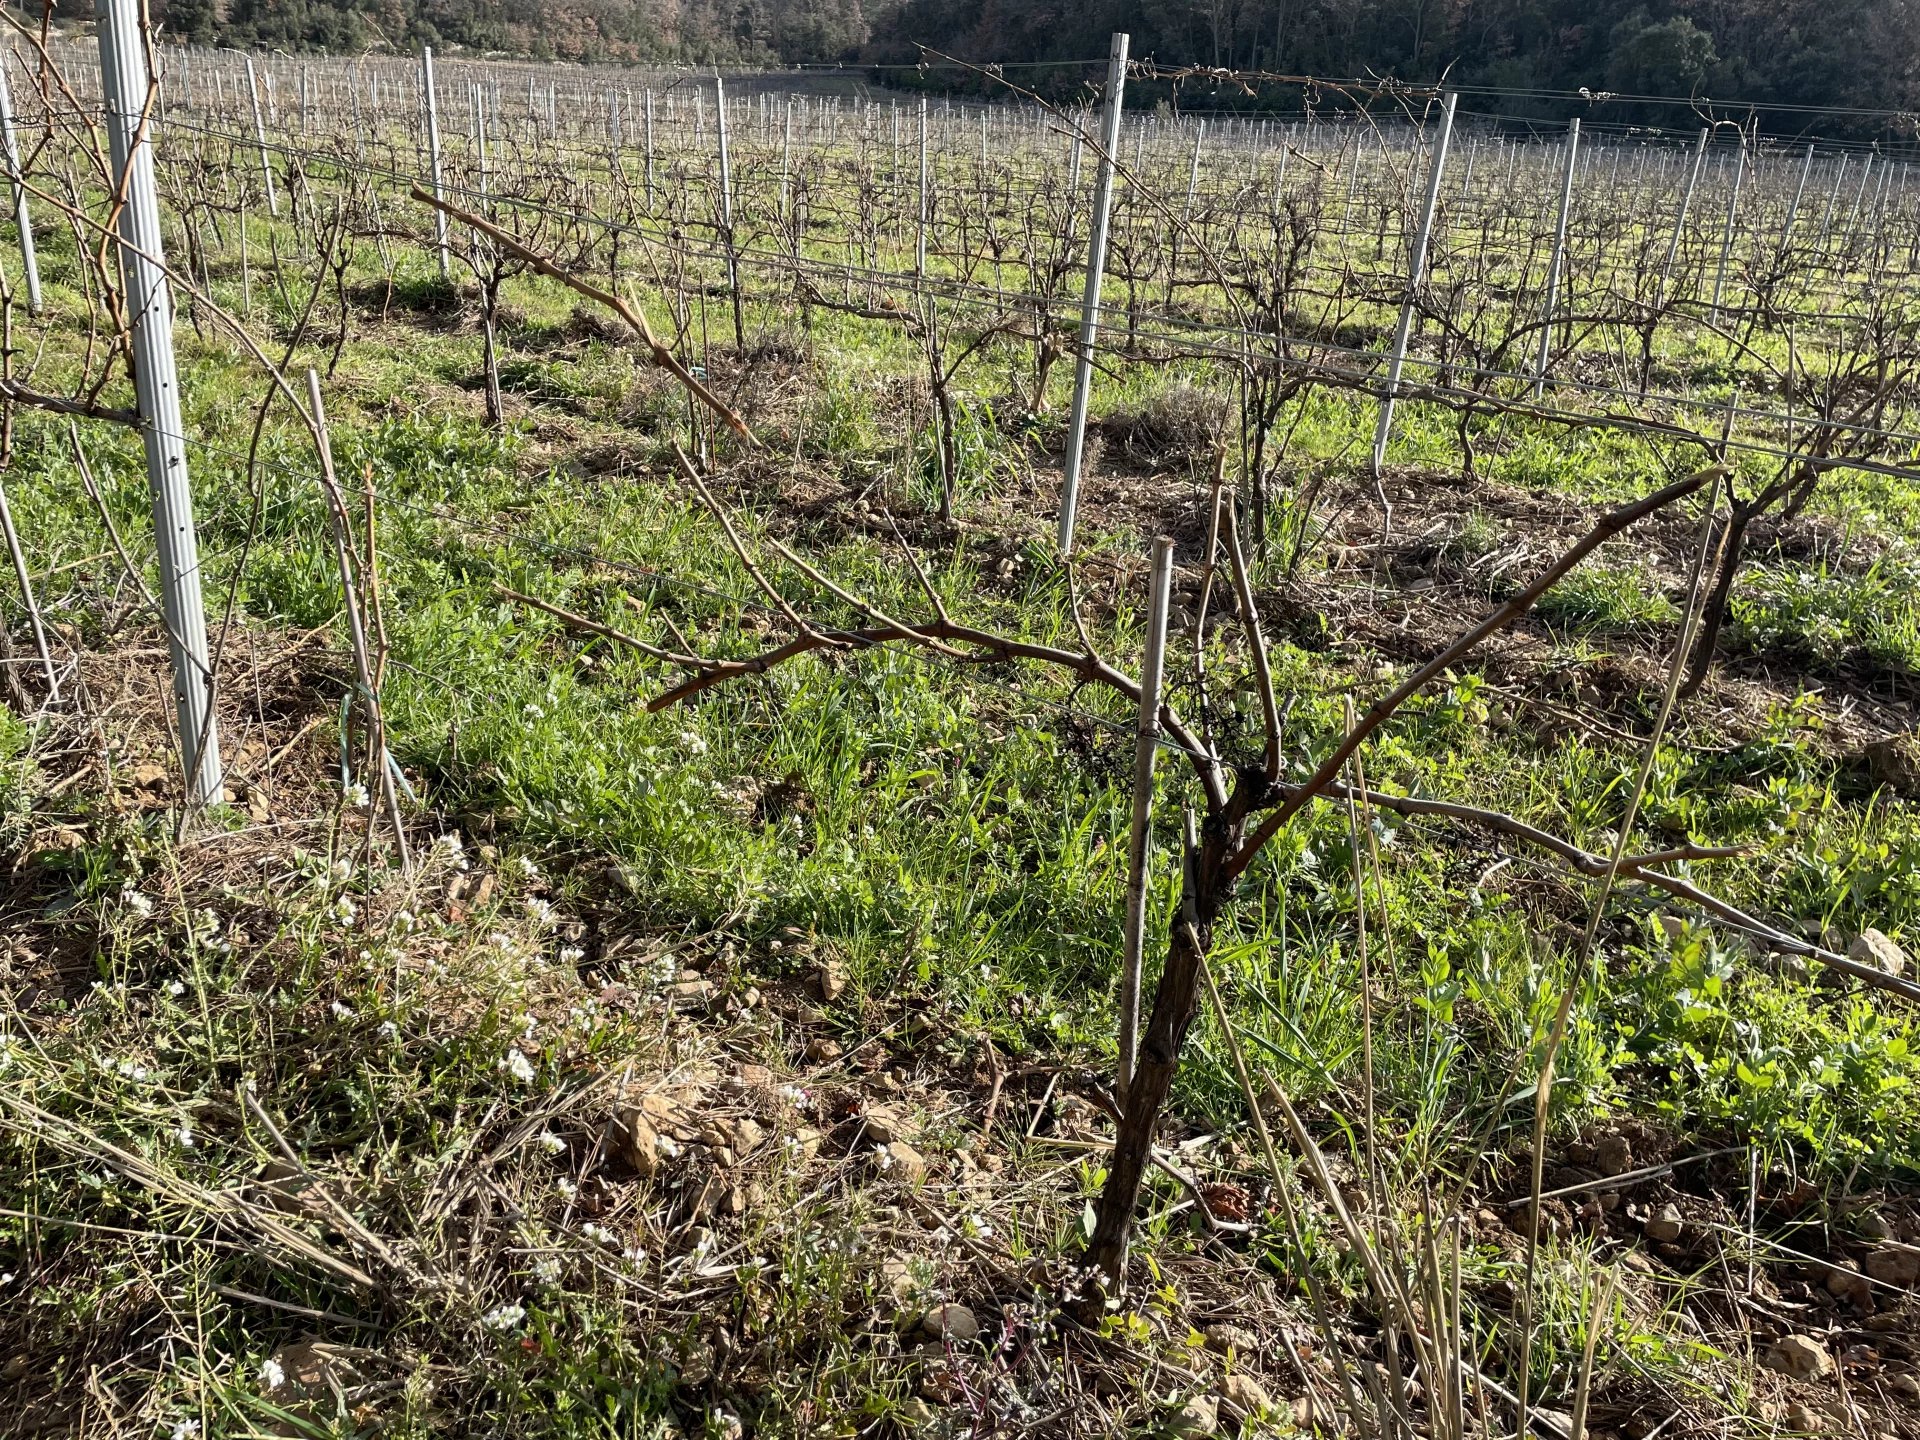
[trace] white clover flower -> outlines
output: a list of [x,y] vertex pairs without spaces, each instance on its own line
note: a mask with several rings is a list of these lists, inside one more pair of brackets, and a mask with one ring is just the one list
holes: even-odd
[[537,1138],[537,1142],[550,1153],[558,1155],[565,1152],[567,1148],[567,1143],[564,1138],[550,1131],[543,1131]]
[[274,1358],[270,1356],[262,1361],[259,1370],[259,1378],[263,1387],[269,1391],[279,1389],[285,1382],[286,1377],[283,1366]]
[[578,946],[565,946],[560,950],[558,958],[561,963],[568,965],[576,965],[585,959],[586,953],[584,949]]
[[537,1077],[534,1065],[517,1047],[510,1048],[500,1063],[514,1078],[522,1083],[530,1083]]
[[152,899],[129,884],[121,891],[121,900],[128,909],[141,918],[147,918],[153,915],[155,907]]
[[521,1322],[526,1313],[524,1307],[517,1303],[510,1302],[501,1305],[485,1313],[481,1318],[482,1325],[491,1330],[501,1332],[514,1328]]

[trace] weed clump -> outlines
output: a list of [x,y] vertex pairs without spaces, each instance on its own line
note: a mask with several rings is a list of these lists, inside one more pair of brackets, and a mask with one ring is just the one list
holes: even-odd
[[1176,381],[1109,415],[1103,426],[1108,436],[1132,457],[1158,466],[1201,460],[1213,452],[1226,432],[1230,411],[1227,397],[1186,381]]

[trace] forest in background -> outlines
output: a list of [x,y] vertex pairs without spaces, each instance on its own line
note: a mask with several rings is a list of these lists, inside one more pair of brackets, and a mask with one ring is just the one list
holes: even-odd
[[[1768,129],[1904,137],[1913,134],[1913,118],[1847,113],[1920,110],[1920,0],[1374,0],[163,0],[155,3],[171,34],[199,43],[347,52],[437,47],[556,60],[914,65],[928,47],[967,61],[1050,65],[1019,72],[1020,81],[1065,98],[1095,77],[1111,31],[1130,31],[1134,56],[1173,66],[1195,65],[1333,77],[1378,76],[1513,91],[1593,91],[1625,96],[1708,97],[1759,104]],[[1302,103],[1299,87],[1226,88],[1188,83],[1179,96],[1182,105],[1287,109]],[[1508,93],[1476,98],[1470,110],[1553,120],[1573,112],[1565,103]],[[1605,118],[1684,128],[1696,123],[1687,107],[1611,101]],[[954,74],[875,69],[885,83],[954,88]],[[1164,85],[1141,100],[1170,98]]]

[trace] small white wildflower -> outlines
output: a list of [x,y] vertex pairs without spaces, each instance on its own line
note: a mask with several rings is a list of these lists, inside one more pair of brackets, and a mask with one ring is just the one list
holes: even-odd
[[259,1377],[263,1388],[269,1391],[277,1390],[284,1385],[286,1378],[283,1366],[273,1356],[262,1360],[259,1370]]
[[143,918],[152,917],[155,908],[153,900],[130,885],[122,889],[121,897],[123,904],[135,914]]
[[185,983],[177,979],[166,985],[166,991],[169,996],[177,998],[185,994],[186,988]]
[[353,872],[350,863],[342,859],[332,861],[328,871],[334,879],[346,880],[351,878]]
[[565,946],[560,950],[558,958],[561,963],[567,965],[576,965],[585,959],[586,953],[583,948],[576,946]]
[[561,1276],[561,1265],[557,1258],[550,1256],[542,1256],[534,1261],[530,1267],[533,1277],[541,1284],[550,1286],[558,1284]]
[[170,1440],[194,1440],[200,1433],[200,1425],[198,1419],[186,1418],[175,1422],[170,1433]]
[[190,1149],[195,1147],[195,1139],[189,1123],[182,1122],[177,1129],[172,1132],[174,1140],[183,1148]]
[[501,1305],[485,1313],[481,1318],[481,1322],[486,1328],[496,1331],[505,1331],[516,1327],[526,1314],[524,1307],[517,1303],[510,1302]]
[[631,1246],[624,1253],[624,1258],[629,1262],[637,1265],[645,1261],[647,1257],[647,1253],[641,1246]]
[[331,1013],[338,1019],[352,1019],[355,1013],[352,1008],[342,1001],[335,999],[330,1006]]
[[874,1160],[877,1167],[882,1171],[890,1170],[894,1164],[894,1158],[885,1146],[875,1145],[873,1149]]
[[703,755],[708,752],[709,746],[702,736],[691,729],[682,733],[679,738],[682,746],[688,754],[696,756]]
[[501,1064],[514,1078],[522,1083],[530,1083],[535,1079],[536,1073],[534,1064],[516,1047],[509,1049]]
[[523,714],[529,718],[536,719],[544,718],[546,713],[545,708],[534,702],[527,702],[523,707]]
[[402,934],[411,933],[416,924],[416,919],[410,910],[403,909],[396,912],[392,919],[393,927]]
[[365,784],[356,782],[346,787],[343,797],[348,808],[359,810],[367,809],[371,803],[371,796]]
[[123,1060],[118,1063],[117,1069],[121,1076],[143,1084],[149,1077],[149,1072],[146,1066],[131,1061]]
[[779,1094],[797,1109],[803,1112],[810,1110],[813,1104],[812,1098],[803,1088],[790,1084],[780,1086]]
[[523,855],[515,857],[515,864],[521,876],[529,881],[541,879],[541,872],[537,864],[529,857]]
[[514,942],[510,937],[500,931],[489,934],[487,942],[491,947],[504,953],[512,951]]
[[549,925],[553,922],[555,913],[552,906],[546,901],[538,897],[528,896],[523,901],[523,910],[537,925]]
[[665,1134],[656,1134],[655,1143],[656,1153],[663,1158],[674,1158],[680,1154],[680,1147],[675,1141]]
[[592,1242],[613,1249],[619,1249],[620,1243],[618,1235],[610,1229],[592,1222],[586,1222],[581,1227],[582,1236]]
[[568,1179],[563,1178],[556,1183],[556,1187],[562,1196],[570,1200],[577,1195],[578,1188],[576,1183]]
[[548,1152],[556,1155],[565,1152],[568,1143],[560,1136],[550,1131],[543,1131],[537,1138],[537,1142]]
[[351,923],[356,917],[357,909],[351,897],[343,894],[337,898],[330,908],[330,912],[340,923],[345,924]]
[[393,1020],[389,1019],[382,1022],[378,1028],[378,1032],[382,1037],[392,1038],[398,1035],[398,1026]]

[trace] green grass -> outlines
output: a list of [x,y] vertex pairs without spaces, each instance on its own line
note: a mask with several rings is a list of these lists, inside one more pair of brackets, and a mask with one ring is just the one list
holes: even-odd
[[[259,380],[224,341],[181,341],[208,598],[267,640],[319,629],[336,664],[293,675],[297,716],[321,716],[303,802],[266,833],[232,810],[186,842],[77,765],[98,736],[0,710],[0,839],[32,882],[21,925],[58,982],[6,990],[0,1252],[32,1288],[6,1335],[62,1394],[113,1362],[108,1423],[123,1433],[257,1434],[277,1423],[265,1362],[314,1328],[354,1348],[354,1397],[303,1396],[303,1434],[627,1436],[728,1432],[724,1411],[771,1435],[854,1434],[905,1423],[928,1361],[895,1326],[887,1261],[904,1264],[911,1301],[1005,1299],[1036,1355],[1067,1353],[1050,1301],[1077,1258],[1103,1152],[1057,1148],[1024,1077],[1079,1095],[1111,1069],[1132,751],[1126,707],[1043,668],[968,666],[894,647],[810,657],[651,714],[673,668],[500,598],[498,582],[640,636],[742,658],[771,644],[770,608],[661,451],[685,432],[684,402],[620,345],[564,338],[573,298],[548,282],[513,281],[505,373],[513,419],[498,433],[482,424],[471,329],[361,314],[328,397],[341,476],[375,492],[393,748],[415,788],[419,873],[360,858],[364,825],[336,775],[345,667],[337,572],[307,445],[275,414],[256,478],[243,465]],[[1525,1146],[1542,1038],[1571,986],[1571,1023],[1550,1096],[1553,1144],[1630,1119],[1657,1125],[1682,1148],[1741,1143],[1835,1191],[1920,1173],[1912,1012],[1761,961],[1723,931],[1691,923],[1669,938],[1639,887],[1619,887],[1591,969],[1570,966],[1594,887],[1459,825],[1383,818],[1369,879],[1373,1030],[1362,1027],[1352,838],[1343,810],[1308,808],[1251,868],[1209,956],[1240,1042],[1353,1169],[1368,1090],[1396,1198],[1461,1172],[1483,1130],[1500,1156]],[[1632,849],[1696,840],[1747,848],[1688,872],[1737,905],[1813,932],[1920,934],[1920,818],[1900,796],[1859,794],[1820,734],[1831,708],[1782,696],[1750,735],[1726,736],[1693,711],[1657,753]],[[765,300],[747,309],[752,334],[800,337],[796,400],[768,403],[769,458],[733,465],[740,524],[782,597],[832,626],[854,615],[758,544],[776,535],[896,616],[928,608],[886,527],[848,522],[856,494],[920,527],[938,488],[918,355],[899,330]],[[1374,785],[1504,810],[1596,852],[1609,850],[1640,755],[1624,739],[1528,717],[1469,662],[1380,731],[1364,757]],[[984,349],[958,411],[960,529],[918,549],[955,616],[1053,645],[1076,641],[1033,481],[1052,422],[1016,418],[1020,349]],[[1300,1252],[1261,1198],[1247,1247],[1218,1269],[1171,1182],[1153,1181],[1138,1249],[1155,1280],[1101,1328],[1119,1425],[1159,1427],[1168,1399],[1157,1364],[1214,1365],[1187,1341],[1216,1286],[1254,1306],[1241,1264],[1290,1298],[1304,1266],[1353,1304],[1368,1282],[1321,1206],[1303,1206]],[[775,1139],[740,1215],[687,1222],[680,1193],[599,1163],[618,1087],[704,1072],[714,1092],[746,1062],[812,1093],[765,1102]],[[155,638],[112,602],[116,565],[55,424],[23,412],[8,487],[52,614],[109,657]],[[1733,628],[1744,647],[1911,664],[1912,576],[1892,559],[1862,572],[1756,565],[1736,591]],[[1599,504],[1647,489],[1668,457],[1643,440],[1500,421],[1482,469],[1496,483]],[[1748,1410],[1747,1376],[1678,1314],[1696,1277],[1680,1271],[1651,1307],[1621,1302],[1602,1317],[1602,1367]],[[1392,682],[1370,647],[1272,645],[1294,775]],[[1195,1162],[1259,1191],[1265,1181],[1225,1031],[1205,1012],[1190,1035],[1168,1139],[1219,1136]],[[1562,580],[1540,607],[1552,632],[1665,650],[1676,608],[1646,569],[1608,557]],[[1562,1404],[1584,1340],[1598,1244],[1568,1235],[1544,1252],[1534,1390]],[[875,1100],[898,1069],[941,1175],[922,1192],[886,1177],[828,1106]],[[1139,535],[1087,534],[1094,639],[1124,669],[1141,646]],[[1347,478],[1372,435],[1372,404],[1321,390],[1306,398],[1292,453],[1301,473]],[[1161,763],[1146,953],[1157,958],[1176,919],[1179,812],[1195,789],[1175,753]],[[1511,1247],[1487,1232],[1467,1245],[1470,1324],[1496,1368],[1519,1364],[1497,1287],[1522,1281]],[[144,473],[132,438],[90,428],[89,450],[115,521],[146,555]],[[1228,389],[1219,369],[1103,374],[1095,412],[1141,406],[1174,382]],[[1395,463],[1458,469],[1447,417],[1407,405]],[[261,1181],[283,1157],[265,1115],[321,1180],[323,1208],[282,1210]],[[1472,502],[1444,552],[1469,573],[1506,535]],[[450,300],[422,254],[404,256],[395,298],[423,312]],[[712,1012],[677,1019],[668,986],[694,960],[716,987]],[[849,991],[831,1004],[801,994],[822,954],[845,966]],[[996,1133],[977,1133],[992,1065],[1013,1076]],[[789,470],[834,498],[804,515],[774,488]],[[1051,1370],[1037,1361],[1005,1382],[1039,1410]],[[978,1394],[999,1364],[982,1349],[953,1361]],[[1215,658],[1225,680],[1247,660],[1230,630]],[[286,307],[254,276],[259,325]],[[602,444],[625,457],[612,471],[575,462]],[[1836,476],[1836,512],[1873,488]],[[810,1127],[834,1131],[811,1160],[796,1155]]]

